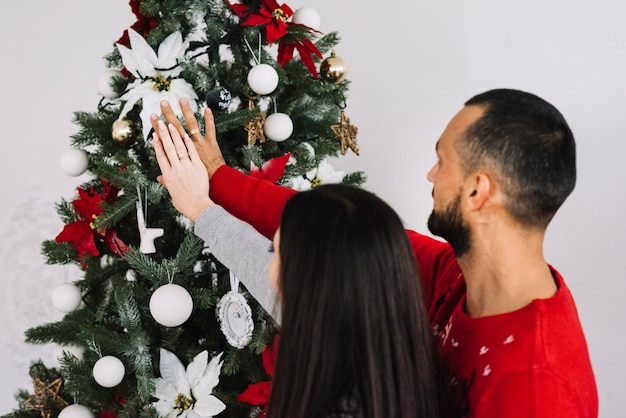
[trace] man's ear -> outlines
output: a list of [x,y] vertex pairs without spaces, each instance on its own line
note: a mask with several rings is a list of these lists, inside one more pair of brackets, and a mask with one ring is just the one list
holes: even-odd
[[467,177],[464,185],[466,205],[468,210],[479,210],[493,198],[493,194],[495,190],[495,184],[492,177],[489,173],[483,171],[479,171]]

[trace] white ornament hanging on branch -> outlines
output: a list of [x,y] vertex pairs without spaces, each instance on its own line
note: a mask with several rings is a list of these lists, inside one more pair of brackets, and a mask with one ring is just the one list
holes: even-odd
[[97,92],[102,96],[107,99],[116,99],[119,95],[113,90],[112,85],[113,78],[116,76],[122,76],[122,73],[118,70],[110,69],[106,69],[97,80]]
[[254,66],[248,74],[247,81],[251,89],[256,93],[260,95],[267,95],[273,92],[276,88],[278,86],[279,78],[278,74],[274,68],[268,64],[261,63]]
[[193,301],[188,291],[183,287],[177,284],[169,283],[158,288],[151,297],[149,305],[150,311],[155,321],[164,326],[169,327],[175,327],[184,323],[191,315],[193,308]]
[[265,136],[269,139],[278,142],[284,141],[290,137],[293,131],[293,123],[291,119],[287,114],[281,113],[274,113],[267,116],[263,127]]
[[238,292],[239,284],[239,280],[231,273],[230,278],[231,290],[224,295],[220,300],[217,306],[217,314],[220,324],[221,329],[227,340],[230,345],[239,349],[243,348],[250,342],[254,328],[254,323],[252,316],[251,309],[243,295]]
[[86,152],[82,150],[74,148],[71,148],[64,152],[60,157],[59,164],[61,169],[66,175],[73,176],[78,176],[83,174],[87,170],[89,162],[89,159]]
[[82,300],[82,296],[78,287],[71,283],[65,283],[56,287],[51,294],[52,303],[55,308],[64,313],[68,313],[73,311],[78,308]]
[[292,18],[292,22],[298,24],[304,25],[312,29],[318,31],[321,25],[321,18],[318,12],[314,9],[310,7],[301,7],[296,10]]
[[83,405],[77,404],[73,404],[66,407],[59,413],[58,418],[95,418],[94,414],[90,409]]
[[107,388],[111,388],[117,386],[123,380],[125,373],[125,367],[121,360],[114,356],[109,355],[100,358],[95,364],[92,371],[93,377],[100,386]]

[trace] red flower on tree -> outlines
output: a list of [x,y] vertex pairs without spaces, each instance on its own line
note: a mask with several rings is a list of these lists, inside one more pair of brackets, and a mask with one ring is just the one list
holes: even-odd
[[266,381],[262,381],[248,386],[245,391],[238,395],[236,399],[239,402],[243,402],[258,406],[263,405],[265,406],[259,417],[266,417],[266,407],[269,397],[271,388],[271,378],[273,377],[276,358],[279,345],[279,335],[275,334],[272,345],[266,347],[262,354],[262,360],[264,368],[270,379]]
[[250,176],[254,178],[267,180],[275,184],[284,174],[285,168],[291,155],[290,152],[282,156],[274,158],[266,162],[259,168],[251,162]]
[[267,40],[270,45],[279,40],[278,57],[278,62],[282,67],[293,58],[294,50],[298,50],[302,61],[310,72],[317,78],[318,74],[312,57],[313,53],[321,59],[322,55],[315,45],[308,39],[298,39],[293,36],[284,37],[288,34],[289,26],[295,24],[287,21],[292,17],[293,13],[292,9],[286,4],[279,5],[276,0],[261,0],[259,10],[252,10],[248,6],[241,4],[233,4],[227,2],[236,15],[240,17],[242,26],[265,26]]
[[[158,22],[152,18],[148,18],[143,15],[140,10],[141,0],[130,0],[129,4],[133,13],[137,18],[137,21],[131,25],[131,28],[140,34],[145,38],[149,33],[153,29],[158,26]],[[124,30],[123,34],[116,43],[118,43],[128,47],[130,44],[128,30]]]
[[241,26],[255,26],[264,25],[266,28],[266,36],[267,40],[270,45],[281,38],[287,33],[288,27],[287,20],[293,15],[293,11],[288,5],[284,4],[279,6],[276,0],[261,0],[259,10],[251,10],[248,6],[241,4],[232,4],[228,2],[231,8],[241,19]]
[[86,254],[90,254],[96,256],[100,255],[97,245],[97,241],[101,241],[107,244],[112,252],[119,255],[123,255],[128,249],[125,243],[118,238],[115,230],[110,229],[100,230],[96,229],[94,221],[103,211],[102,202],[112,202],[116,200],[119,189],[113,185],[109,185],[107,181],[103,180],[102,194],[98,194],[92,187],[88,193],[85,189],[78,188],[79,198],[72,202],[75,212],[79,215],[80,219],[65,225],[63,229],[56,238],[56,242],[70,242],[77,250],[81,263]]

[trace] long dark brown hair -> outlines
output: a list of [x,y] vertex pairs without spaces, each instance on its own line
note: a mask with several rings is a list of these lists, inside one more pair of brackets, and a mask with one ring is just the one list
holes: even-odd
[[362,189],[346,185],[323,185],[306,192],[295,194],[284,207],[280,227],[280,256],[281,262],[279,284],[282,301],[281,339],[267,412],[270,418],[317,418],[335,416],[350,416],[370,418],[423,417],[437,417],[437,401],[433,355],[414,256],[401,220],[392,208],[375,195]]

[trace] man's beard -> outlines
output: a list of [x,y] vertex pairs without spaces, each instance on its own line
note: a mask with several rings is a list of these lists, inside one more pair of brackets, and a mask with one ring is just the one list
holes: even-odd
[[445,239],[451,245],[454,250],[456,257],[460,257],[470,251],[470,245],[471,231],[469,227],[462,217],[460,205],[460,196],[459,194],[449,206],[443,210],[438,212],[433,210],[428,219],[428,228],[430,232]]

